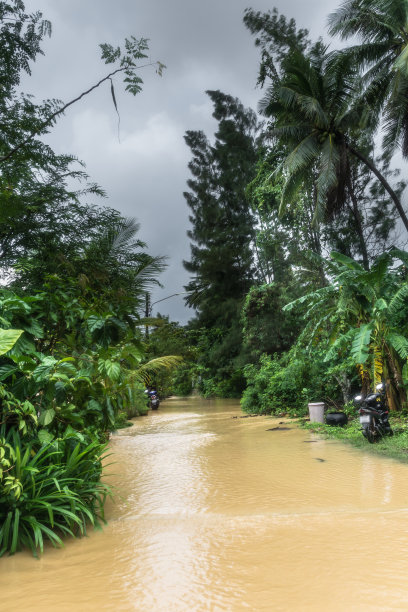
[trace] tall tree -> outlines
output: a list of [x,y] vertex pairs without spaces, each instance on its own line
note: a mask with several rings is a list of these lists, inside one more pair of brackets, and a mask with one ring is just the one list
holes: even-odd
[[[141,89],[142,81],[139,75],[140,61],[147,57],[147,39],[126,38],[124,50],[105,44],[101,44],[102,60],[111,66],[110,72],[88,89],[66,104],[54,99],[36,103],[33,97],[20,91],[21,75],[25,72],[31,75],[31,67],[38,55],[42,54],[41,45],[45,36],[50,34],[52,25],[39,13],[27,14],[22,0],[0,1],[0,252],[0,266],[7,271],[18,259],[36,256],[42,260],[51,259],[58,243],[61,248],[56,250],[65,253],[75,242],[75,230],[79,228],[79,234],[86,227],[95,234],[96,217],[101,210],[81,207],[80,203],[86,194],[103,195],[103,190],[89,180],[81,162],[71,155],[58,155],[40,139],[52,128],[60,115],[69,107],[104,83],[108,83],[115,108],[116,104],[113,78],[120,75],[124,77],[124,88],[135,96]],[[163,65],[156,61],[157,72],[161,72]],[[57,237],[55,230],[56,225],[60,229]]]
[[261,14],[247,9],[244,20],[248,28],[257,35],[256,43],[262,50],[259,81],[263,85],[266,79],[270,79],[270,85],[261,103],[261,109],[270,119],[271,133],[282,147],[286,148],[287,154],[282,166],[285,185],[282,196],[283,202],[290,202],[307,181],[314,184],[314,195],[316,218],[333,217],[344,208],[348,198],[354,217],[354,226],[360,238],[362,256],[367,267],[368,258],[364,250],[362,222],[354,192],[352,177],[352,166],[361,163],[372,172],[389,195],[408,231],[408,219],[397,192],[392,188],[384,174],[370,157],[373,144],[372,136],[378,125],[378,108],[368,107],[363,95],[363,87],[358,66],[350,53],[330,54],[320,41],[313,46],[307,38],[307,31],[296,29],[295,22],[279,16],[276,10],[271,13]]
[[254,234],[254,220],[245,193],[246,186],[254,176],[257,157],[258,124],[254,111],[245,108],[237,99],[218,91],[207,91],[214,106],[213,116],[219,122],[214,142],[210,142],[203,132],[187,131],[185,139],[194,157],[188,166],[194,177],[188,181],[189,191],[184,194],[191,212],[192,229],[188,233],[191,240],[191,260],[183,263],[193,277],[185,289],[191,293],[187,301],[197,309],[197,324],[208,329],[217,328],[221,330],[219,340],[220,352],[211,366],[215,372],[219,366],[230,364],[239,353],[241,344],[241,335],[239,329],[239,317],[240,305],[251,284],[253,272],[253,255],[251,245]]

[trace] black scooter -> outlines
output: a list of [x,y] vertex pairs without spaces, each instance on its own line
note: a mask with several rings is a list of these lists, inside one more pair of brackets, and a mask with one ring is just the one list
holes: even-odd
[[151,410],[158,410],[160,403],[159,397],[158,397],[157,393],[153,392],[154,393],[149,394],[150,400],[150,406]]
[[359,395],[354,398],[354,402],[358,406],[360,422],[363,435],[370,443],[374,443],[380,440],[383,436],[387,435],[392,436],[393,432],[388,419],[389,410],[386,396],[384,383],[379,383],[376,387],[376,393],[371,393],[365,397]]

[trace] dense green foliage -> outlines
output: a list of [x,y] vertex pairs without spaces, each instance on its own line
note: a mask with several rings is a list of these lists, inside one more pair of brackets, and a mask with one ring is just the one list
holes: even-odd
[[116,107],[113,77],[120,74],[131,95],[142,90],[136,61],[147,56],[147,40],[127,39],[123,49],[101,44],[102,58],[112,71],[85,93],[65,104],[54,99],[39,103],[20,91],[21,74],[28,73],[51,26],[40,14],[27,15],[22,0],[0,1],[0,115],[0,362],[0,555],[28,547],[36,554],[43,550],[45,539],[58,546],[63,535],[85,534],[87,525],[103,521],[103,503],[110,490],[100,480],[108,433],[131,417],[147,412],[145,384],[155,385],[162,397],[174,393],[183,395],[197,389],[206,396],[241,397],[246,412],[306,415],[308,401],[323,401],[334,407],[349,406],[353,391],[367,392],[381,379],[386,380],[389,405],[394,411],[407,408],[408,372],[408,290],[406,236],[408,221],[402,198],[405,185],[391,161],[394,151],[408,152],[407,6],[405,0],[347,0],[329,19],[330,33],[354,39],[355,45],[333,51],[275,10],[264,14],[247,8],[243,19],[261,52],[258,85],[265,88],[258,108],[263,121],[237,99],[219,91],[207,91],[218,127],[212,140],[200,131],[188,131],[184,137],[192,155],[186,200],[190,210],[191,258],[183,265],[191,273],[187,301],[197,312],[186,328],[164,317],[150,318],[148,295],[164,265],[164,258],[148,255],[136,222],[111,209],[84,203],[84,197],[104,194],[73,155],[58,155],[41,140],[62,113],[86,94],[108,81]]
[[[233,370],[224,367],[227,353],[217,350],[225,335],[217,317],[211,318],[228,294],[208,294],[211,299],[199,301],[199,291],[211,285],[200,274],[201,252],[205,250],[205,261],[217,262],[214,224],[217,208],[207,197],[212,158],[202,147],[190,166],[194,174],[192,208],[194,266],[188,268],[195,275],[189,288],[197,300],[197,318],[191,325],[201,327],[198,349],[202,390],[208,394],[227,395],[238,365],[247,377],[241,405],[247,412],[304,413],[308,401],[322,401],[337,407],[348,403],[354,390],[369,391],[382,377],[387,383],[388,400],[393,410],[406,406],[408,382],[408,323],[406,277],[407,255],[404,251],[408,221],[401,197],[406,186],[391,163],[391,155],[398,146],[406,156],[407,101],[406,4],[401,0],[368,2],[364,0],[348,0],[329,18],[330,32],[346,39],[357,35],[356,44],[334,52],[320,41],[310,41],[308,32],[274,10],[265,14],[248,8],[243,19],[261,53],[257,84],[265,89],[258,108],[266,123],[258,124],[256,158],[249,156],[252,166],[246,177],[245,202],[253,229],[249,245],[251,252],[251,281],[244,300],[239,301],[240,325],[233,326],[237,313],[228,314],[237,343],[227,347]],[[237,218],[229,217],[224,232],[224,247],[233,249],[240,227]],[[235,155],[234,143],[230,143],[230,163],[235,165],[235,175],[242,176],[240,161]],[[378,134],[383,129],[383,149],[378,156]],[[216,185],[223,186],[224,176],[219,176]]]
[[[21,71],[30,72],[31,63],[41,51],[41,41],[51,28],[39,13],[27,15],[22,0],[0,2],[0,47],[2,82],[0,98],[0,265],[3,282],[0,291],[0,555],[27,547],[35,554],[43,550],[45,540],[60,546],[64,535],[76,536],[86,532],[87,524],[98,525],[103,518],[103,505],[110,488],[101,483],[102,462],[109,433],[128,418],[148,411],[144,385],[151,375],[179,363],[179,357],[156,354],[153,360],[147,360],[141,330],[141,318],[146,291],[158,282],[157,278],[164,265],[164,259],[146,254],[146,245],[136,236],[140,228],[134,220],[123,218],[116,210],[83,204],[81,199],[88,194],[104,194],[99,187],[89,183],[80,163],[72,155],[58,155],[40,139],[52,126],[58,116],[76,100],[64,105],[54,100],[36,104],[32,97],[19,92]],[[125,52],[102,44],[102,59],[108,64],[116,64],[113,72],[95,86],[117,74],[124,74],[126,89],[134,95],[140,91],[142,82],[137,72],[136,60],[146,56],[147,44],[132,37],[125,44]]]
[[164,355],[179,355],[183,361],[173,369],[161,369],[152,375],[151,384],[158,392],[160,397],[164,398],[171,395],[186,396],[190,394],[197,384],[197,368],[196,361],[197,351],[195,345],[195,332],[187,329],[176,322],[170,321],[168,317],[163,317],[158,314],[151,329],[146,345],[146,357],[152,360]]
[[[331,31],[345,36],[361,35],[362,44],[330,54],[320,41],[312,45],[305,30],[297,30],[295,22],[273,12],[263,14],[247,9],[244,19],[262,53],[258,83],[268,86],[259,108],[268,120],[268,139],[256,179],[250,184],[250,195],[263,220],[260,234],[264,268],[272,271],[284,269],[287,282],[279,280],[280,292],[287,302],[277,299],[277,283],[265,285],[275,297],[276,310],[268,316],[273,300],[265,300],[266,288],[252,287],[244,314],[244,328],[248,334],[248,307],[259,294],[264,305],[256,316],[265,315],[264,334],[270,325],[275,329],[267,334],[268,339],[284,335],[289,326],[295,333],[286,349],[273,348],[274,357],[266,355],[245,369],[248,385],[243,397],[243,408],[248,411],[276,412],[305,410],[307,400],[338,404],[349,402],[353,390],[362,389],[365,393],[381,379],[386,380],[389,405],[394,409],[406,406],[408,313],[406,307],[406,252],[390,249],[396,239],[397,215],[407,229],[406,214],[400,200],[405,183],[390,184],[396,173],[389,170],[391,145],[404,144],[404,91],[406,75],[404,63],[406,8],[401,1],[368,3],[353,0],[345,3],[330,19]],[[372,153],[383,111],[385,119],[384,156],[374,160]],[[261,352],[270,352],[263,333],[255,327],[251,342],[258,336]],[[296,227],[298,243],[306,247],[303,253],[296,252],[290,237]],[[274,222],[268,237],[268,214]],[[334,248],[331,260],[321,256]]]
[[197,330],[206,330],[199,333],[199,343],[202,347],[198,355],[200,370],[200,388],[207,395],[213,394],[220,384],[228,395],[236,396],[243,390],[242,363],[240,357],[242,342],[240,316],[243,300],[250,287],[253,273],[253,255],[251,246],[254,236],[254,217],[246,196],[246,186],[254,176],[258,145],[258,126],[255,112],[246,108],[236,99],[217,91],[207,91],[214,106],[213,117],[218,121],[218,128],[212,144],[202,132],[187,132],[185,139],[192,152],[193,158],[189,165],[193,178],[188,181],[189,192],[184,194],[191,212],[192,229],[188,234],[191,239],[191,260],[183,265],[194,276],[185,289],[191,293],[186,301],[197,310],[197,316],[192,326]]

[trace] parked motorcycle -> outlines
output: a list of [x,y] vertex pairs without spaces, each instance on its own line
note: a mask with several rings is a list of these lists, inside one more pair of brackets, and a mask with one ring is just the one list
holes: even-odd
[[145,391],[145,392],[148,396],[149,400],[149,408],[152,410],[156,410],[159,408],[160,402],[159,397],[156,390],[153,388],[149,386]]
[[370,443],[374,443],[380,440],[383,436],[387,435],[392,436],[393,432],[388,420],[389,410],[386,395],[386,388],[384,383],[379,383],[376,387],[376,392],[370,394],[365,397],[359,395],[354,398],[354,402],[358,406],[360,423],[362,427],[362,431],[363,435]]
[[156,391],[151,391],[149,394],[149,405],[151,410],[156,410],[159,408],[160,402],[159,398]]

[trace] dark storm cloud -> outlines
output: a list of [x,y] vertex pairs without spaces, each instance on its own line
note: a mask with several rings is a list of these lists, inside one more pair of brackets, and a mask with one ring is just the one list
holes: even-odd
[[[253,39],[242,23],[244,9],[249,5],[264,12],[275,6],[288,17],[294,17],[300,27],[309,28],[313,38],[323,34],[327,14],[337,6],[339,2],[318,0],[304,2],[280,0],[272,4],[263,0],[252,3],[245,0],[118,0],[30,0],[25,2],[27,11],[40,10],[53,24],[53,37],[44,43],[45,57],[40,58],[34,67],[32,78],[24,80],[24,89],[41,98],[54,97],[69,100],[98,80],[106,72],[99,58],[99,42],[119,44],[130,34],[149,38],[151,57],[163,61],[168,67],[162,79],[150,68],[143,69],[144,91],[135,98],[124,94],[119,81],[115,84],[121,118],[120,143],[118,139],[117,119],[107,87],[94,93],[71,108],[54,129],[49,141],[57,151],[74,153],[85,162],[91,177],[105,188],[109,197],[105,203],[138,220],[141,224],[140,237],[148,243],[150,253],[168,255],[168,268],[161,278],[164,288],[154,292],[154,301],[182,290],[188,279],[181,260],[189,258],[188,225],[188,210],[182,195],[188,176],[189,151],[184,144],[183,135],[187,129],[203,129],[210,137],[215,127],[205,89],[218,89],[240,98],[245,105],[255,108],[261,93],[255,87],[258,59]],[[189,318],[180,296],[160,304],[160,311],[182,321]]]

